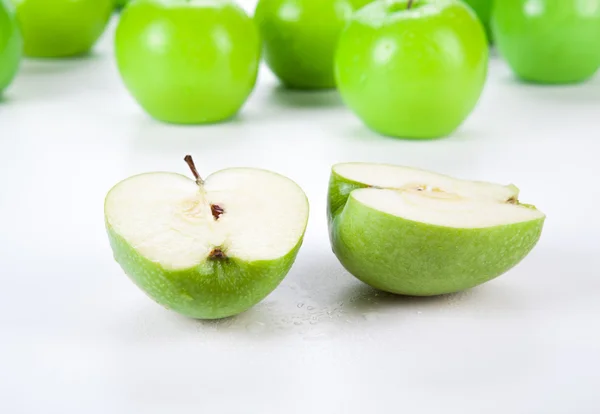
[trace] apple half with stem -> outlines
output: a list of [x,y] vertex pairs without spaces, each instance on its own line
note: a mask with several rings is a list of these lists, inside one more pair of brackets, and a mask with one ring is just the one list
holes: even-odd
[[345,268],[358,279],[375,288],[392,293],[414,296],[430,296],[457,292],[471,288],[496,278],[520,263],[536,245],[541,235],[545,215],[533,206],[519,203],[519,189],[511,184],[507,186],[484,182],[462,180],[431,172],[393,165],[361,163],[344,163],[333,166],[329,185],[328,202],[328,224],[333,251]]
[[292,266],[303,241],[309,213],[308,201],[302,189],[290,179],[270,171],[250,168],[234,168],[222,170],[202,181],[190,156],[185,156],[186,160],[194,176],[194,180],[176,173],[156,172],[137,175],[124,180],[110,190],[105,201],[105,221],[109,239],[115,259],[136,285],[159,304],[180,314],[197,319],[216,319],[235,315],[247,310],[262,300],[278,286]]

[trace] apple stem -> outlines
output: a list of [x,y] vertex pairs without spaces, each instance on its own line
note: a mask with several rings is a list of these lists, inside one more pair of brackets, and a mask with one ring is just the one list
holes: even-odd
[[199,174],[196,168],[195,164],[191,155],[187,155],[184,157],[184,161],[186,162],[190,169],[196,181],[196,182],[199,186],[203,186],[204,182],[204,181]]
[[414,1],[415,0],[408,0],[406,8],[407,10],[412,8]]

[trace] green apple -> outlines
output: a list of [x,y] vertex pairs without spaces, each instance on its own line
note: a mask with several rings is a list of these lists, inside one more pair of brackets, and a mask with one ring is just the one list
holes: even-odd
[[429,296],[457,292],[477,286],[499,276],[515,266],[533,249],[541,235],[545,215],[534,207],[518,202],[519,190],[513,185],[505,186],[491,183],[463,180],[427,171],[391,165],[359,163],[344,163],[333,166],[329,187],[328,206],[330,238],[334,252],[344,267],[358,279],[375,288],[393,293],[415,296]]
[[260,29],[264,45],[266,63],[285,86],[296,89],[326,89],[335,87],[334,68],[334,56],[340,33],[354,12],[372,0],[259,0],[255,12],[255,19]]
[[341,96],[346,103],[369,128],[384,135],[398,137],[418,139],[437,138],[448,135],[460,126],[475,107],[482,92],[487,75],[489,48],[483,26],[470,8],[460,0],[390,0],[371,3],[357,12],[341,35],[335,61],[336,79]]
[[526,81],[545,84],[564,84],[582,82],[593,76],[600,66],[600,0],[571,1],[561,0],[501,0],[495,2],[492,18],[492,27],[496,44],[500,53],[506,60],[518,77]]
[[494,0],[463,0],[473,9],[484,26],[488,37],[489,42],[491,43],[493,38],[490,25],[491,14]]
[[233,117],[241,108],[253,90],[257,78],[261,54],[261,47],[258,31],[252,20],[239,6],[228,0],[139,0],[128,4],[121,16],[116,33],[116,57],[119,71],[127,88],[143,109],[154,118],[165,122],[181,124],[199,124],[219,122]]
[[116,6],[117,8],[121,8],[125,6],[129,1],[130,0],[115,0]]
[[4,0],[0,0],[0,94],[12,81],[17,72],[21,58],[22,46],[22,40],[13,11],[12,6]]
[[291,180],[278,174],[260,169],[234,168],[219,171],[203,181],[198,174],[191,158],[187,155],[186,160],[193,172],[195,181],[177,173],[157,172],[137,175],[120,182],[108,193],[105,203],[105,222],[111,246],[116,260],[137,286],[158,303],[169,309],[192,318],[207,319],[223,318],[241,313],[259,302],[277,287],[291,268],[303,240],[309,212],[307,199],[301,188]]
[[24,54],[31,57],[68,57],[88,53],[104,31],[114,8],[114,0],[12,0],[16,6],[17,17],[24,40]]

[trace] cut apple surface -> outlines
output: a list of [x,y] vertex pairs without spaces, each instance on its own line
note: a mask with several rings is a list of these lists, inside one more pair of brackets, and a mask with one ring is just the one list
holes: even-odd
[[[190,178],[174,173],[149,173],[135,176],[122,182],[111,191],[106,201],[107,220],[113,230],[130,243],[141,255],[169,270],[185,269],[198,265],[209,257],[214,249],[220,249],[226,256],[243,260],[273,260],[285,255],[296,245],[305,228],[307,217],[307,202],[304,193],[290,180],[274,173],[260,170],[239,168],[222,171],[207,178],[202,189]],[[222,211],[217,218],[213,213],[214,207]]]
[[[161,304],[190,316],[202,318],[224,317],[241,312],[262,299],[276,287],[288,271],[301,244],[308,218],[308,203],[304,192],[290,179],[269,171],[246,168],[231,168],[213,174],[204,181],[198,175],[195,181],[185,176],[174,173],[158,172],[136,175],[117,184],[108,194],[105,203],[105,220],[115,257],[130,277],[147,293]],[[189,158],[195,175],[195,167]]]
[[519,190],[515,186],[457,179],[437,173],[399,166],[362,163],[346,163],[333,166],[329,190],[329,226],[333,249],[343,265],[358,278],[375,287],[392,292],[413,295],[431,295],[454,292],[478,285],[502,274],[522,260],[536,244],[541,234],[545,215],[534,207],[519,203]]
[[367,206],[389,214],[424,223],[450,227],[466,228],[489,227],[538,219],[543,217],[543,213],[533,208],[518,204],[518,189],[513,185],[505,186],[491,183],[461,180],[442,175],[410,168],[385,165],[356,164],[342,164],[334,167],[334,172],[347,179],[371,187],[354,191],[352,195],[357,201]]

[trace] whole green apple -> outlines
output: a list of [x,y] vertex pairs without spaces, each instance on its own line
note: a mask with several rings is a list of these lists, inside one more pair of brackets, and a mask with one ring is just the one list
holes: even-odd
[[14,13],[11,5],[4,0],[0,0],[0,94],[12,81],[17,72],[21,58],[22,48],[22,39],[19,31]]
[[147,113],[161,121],[180,124],[198,124],[219,122],[233,117],[241,108],[254,88],[257,78],[261,54],[261,47],[258,31],[244,10],[230,0],[138,0],[128,4],[121,16],[116,33],[116,59],[121,76],[128,90]]
[[292,266],[303,240],[309,213],[308,201],[302,189],[290,179],[269,171],[249,168],[233,168],[220,171],[202,181],[191,159],[188,155],[185,159],[192,170],[195,181],[177,173],[160,172],[140,174],[120,182],[108,193],[105,203],[105,222],[114,257],[131,280],[150,297],[165,307],[186,316],[202,319],[223,318],[241,313],[258,303],[278,286]]
[[17,17],[24,41],[24,54],[31,57],[68,57],[87,53],[103,33],[114,8],[114,0],[12,0],[16,7]]
[[495,2],[492,17],[492,27],[496,44],[500,53],[506,60],[518,77],[526,81],[547,84],[564,84],[582,82],[593,76],[600,66],[600,0],[569,1],[563,0],[501,0]]
[[389,165],[358,163],[346,163],[333,166],[329,187],[328,206],[330,238],[334,252],[344,267],[358,279],[378,289],[393,293],[415,296],[429,296],[457,292],[477,286],[501,275],[519,263],[535,246],[541,235],[545,215],[532,206],[518,202],[519,191],[514,185],[506,186],[483,182],[462,180],[422,170]]
[[266,63],[283,84],[289,88],[302,89],[326,89],[335,87],[334,68],[334,56],[340,33],[354,12],[372,0],[259,0],[255,12],[255,19],[260,30],[264,46]]
[[493,5],[494,0],[463,0],[473,9],[484,26],[488,37],[488,41],[491,43],[493,38],[490,25],[491,16]]
[[469,7],[460,0],[390,0],[371,3],[357,12],[341,35],[335,61],[337,85],[344,101],[368,127],[384,135],[415,139],[443,137],[451,133],[460,126],[474,108],[482,92],[487,75],[489,48],[483,26]]

